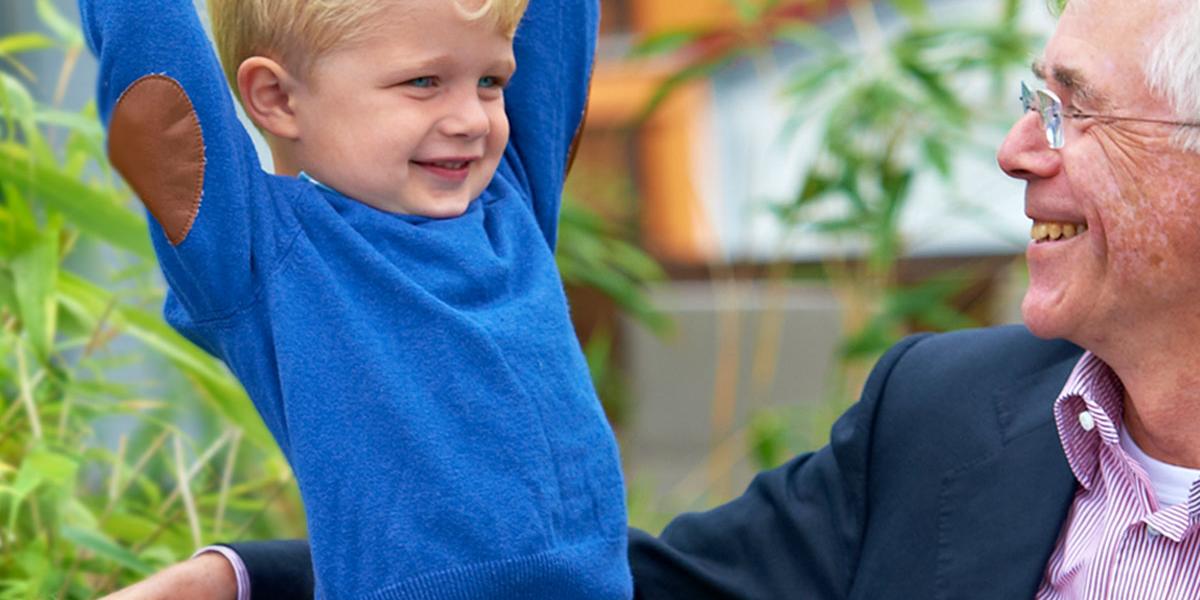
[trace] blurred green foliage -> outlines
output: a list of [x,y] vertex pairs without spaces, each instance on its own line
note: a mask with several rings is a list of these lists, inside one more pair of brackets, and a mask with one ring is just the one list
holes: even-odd
[[[803,181],[789,200],[772,206],[778,218],[792,231],[814,232],[830,241],[830,247],[858,248],[862,251],[826,259],[822,275],[841,300],[844,315],[840,370],[829,416],[817,425],[825,433],[833,418],[854,400],[870,366],[884,350],[914,330],[947,330],[977,325],[954,302],[973,278],[969,272],[946,272],[916,282],[901,277],[900,266],[908,248],[899,226],[914,195],[914,183],[921,177],[937,180],[950,198],[957,169],[973,155],[990,158],[990,152],[978,152],[978,130],[1001,124],[994,116],[1010,111],[1009,83],[1016,70],[1026,67],[1040,38],[1021,25],[1021,0],[999,0],[982,4],[969,22],[953,22],[937,14],[934,2],[911,0],[825,2],[818,0],[733,0],[740,20],[703,28],[657,32],[641,41],[634,55],[671,55],[683,64],[656,93],[647,114],[683,83],[710,77],[733,65],[749,62],[762,70],[788,69],[780,94],[791,108],[789,136],[816,129],[820,140],[815,159],[802,166]],[[746,440],[748,456],[760,469],[778,465],[800,450],[790,441],[793,430],[811,428],[812,424],[793,422],[790,408],[754,417]],[[822,27],[834,9],[854,26],[855,37],[835,38]],[[802,57],[780,68],[779,55],[798,55]],[[896,15],[884,28],[882,14]]]
[[29,89],[36,76],[22,65],[21,55],[37,51],[61,53],[60,94],[84,48],[81,33],[46,0],[34,5],[47,33],[20,33],[0,39],[0,144],[0,520],[0,598],[93,598],[186,557],[200,544],[231,536],[302,534],[303,518],[288,469],[237,382],[216,361],[171,330],[159,315],[162,297],[144,218],[106,162],[102,129],[91,106],[73,112],[34,98]]

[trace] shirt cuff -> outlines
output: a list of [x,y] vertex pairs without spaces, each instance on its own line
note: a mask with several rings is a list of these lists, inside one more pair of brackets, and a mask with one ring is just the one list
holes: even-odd
[[198,550],[191,556],[194,558],[202,554],[213,552],[217,553],[225,557],[230,563],[235,573],[237,588],[237,600],[251,600],[251,594],[249,572],[242,558],[232,549],[226,546],[218,545],[211,545]]

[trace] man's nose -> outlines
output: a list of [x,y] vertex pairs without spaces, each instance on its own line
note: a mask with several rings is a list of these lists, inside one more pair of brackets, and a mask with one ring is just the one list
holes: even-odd
[[1056,175],[1061,168],[1061,157],[1060,152],[1050,148],[1040,117],[1036,112],[1031,110],[1022,116],[1012,127],[998,150],[997,159],[1002,170],[1011,177],[1028,181],[1036,179],[1050,178]]

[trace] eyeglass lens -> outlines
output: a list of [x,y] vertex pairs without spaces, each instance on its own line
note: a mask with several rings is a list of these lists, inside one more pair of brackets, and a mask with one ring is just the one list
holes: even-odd
[[1062,104],[1058,97],[1052,92],[1046,89],[1032,90],[1025,82],[1021,82],[1021,100],[1025,112],[1036,109],[1038,113],[1049,146],[1053,149],[1061,149],[1065,143],[1063,125]]

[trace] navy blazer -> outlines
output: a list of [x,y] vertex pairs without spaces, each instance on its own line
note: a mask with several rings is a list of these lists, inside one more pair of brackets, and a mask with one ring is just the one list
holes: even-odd
[[[1033,597],[1072,501],[1076,484],[1060,444],[1053,418],[1053,403],[1083,351],[1068,342],[1040,340],[1018,325],[908,338],[890,350],[876,365],[857,404],[834,424],[829,446],[759,475],[740,498],[708,512],[679,516],[657,537],[631,529],[629,551],[638,599],[939,599],[1004,600]],[[312,594],[307,544],[295,541],[234,544],[251,572],[253,598],[294,598]]]

